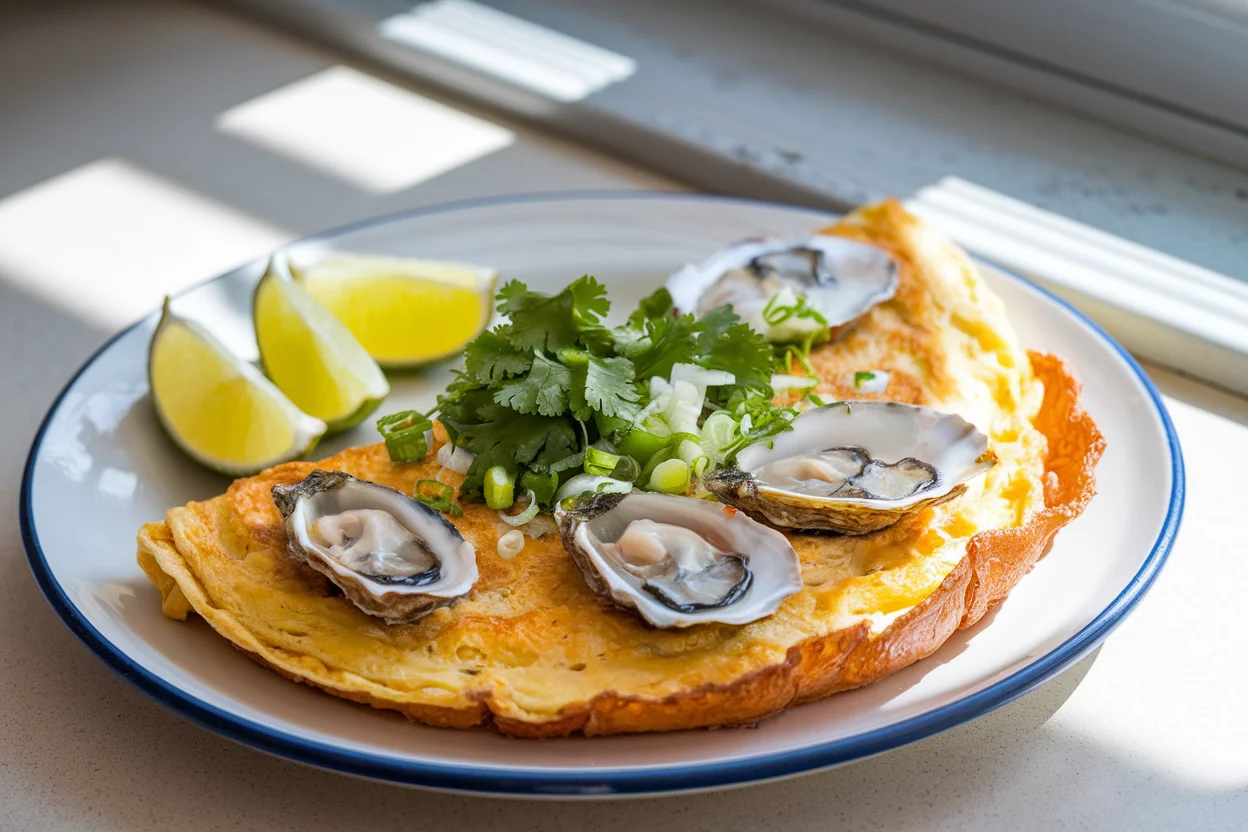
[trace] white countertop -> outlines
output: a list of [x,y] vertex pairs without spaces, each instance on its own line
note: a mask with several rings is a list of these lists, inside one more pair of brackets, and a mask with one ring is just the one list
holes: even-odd
[[[1188,512],[1171,560],[1149,595],[1097,653],[1048,685],[978,721],[881,757],[790,781],[713,794],[606,804],[529,804],[426,793],[350,779],[262,755],[188,724],[137,693],[76,644],[42,598],[25,563],[16,520],[21,466],[40,418],[65,381],[115,327],[114,319],[154,306],[163,292],[259,253],[284,238],[408,206],[494,193],[602,187],[670,187],[658,179],[512,126],[514,143],[435,178],[392,192],[371,191],[215,129],[219,113],[328,67],[331,59],[208,8],[130,3],[30,7],[0,21],[0,368],[0,693],[0,829],[299,829],[373,828],[630,830],[640,828],[763,829],[1243,828],[1248,817],[1248,715],[1244,708],[1248,632],[1239,615],[1248,567],[1241,517],[1248,509],[1248,403],[1159,371],[1155,374],[1178,428],[1188,463]],[[93,287],[71,284],[86,263],[98,263],[102,278],[138,286],[109,304],[83,302]],[[53,227],[63,244],[33,248]],[[167,241],[153,249],[152,223]]]

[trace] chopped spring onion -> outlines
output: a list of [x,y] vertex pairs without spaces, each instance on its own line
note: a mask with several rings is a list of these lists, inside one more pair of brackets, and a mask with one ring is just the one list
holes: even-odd
[[562,501],[570,497],[575,498],[587,492],[604,493],[627,493],[633,490],[633,483],[616,480],[610,477],[582,473],[571,478],[560,488],[556,496],[557,501]]
[[398,463],[422,460],[428,453],[428,432],[432,426],[432,421],[417,411],[409,410],[381,417],[376,423],[377,428],[383,439],[392,462]]
[[500,465],[491,467],[486,473],[483,485],[484,496],[488,507],[497,510],[509,508],[514,502],[514,476],[507,471],[505,467]]
[[672,458],[659,463],[653,470],[649,483],[650,490],[669,494],[683,494],[688,489],[690,482],[690,465],[682,459]]
[[649,459],[656,453],[669,445],[671,438],[671,430],[657,418],[653,420],[647,420],[645,427],[635,427],[619,441],[618,446],[621,453],[636,459]]
[[601,476],[611,476],[623,457],[597,448],[589,447],[585,449],[584,472],[589,474]]
[[691,468],[693,475],[699,477],[703,476],[711,464],[711,457],[704,455],[695,458],[691,464]]
[[520,553],[525,545],[525,538],[523,533],[517,529],[513,529],[500,537],[497,546],[498,555],[505,560],[510,560]]
[[702,436],[701,447],[704,455],[709,456],[712,462],[718,464],[723,458],[723,451],[733,443],[737,437],[738,424],[736,419],[726,411],[716,411],[707,417],[702,427]]
[[702,454],[700,434],[685,432],[674,433],[670,445],[672,455],[681,459],[690,464],[694,459]]
[[641,472],[641,467],[635,458],[629,456],[621,456],[618,462],[610,475],[613,479],[630,482],[635,481],[639,476]]
[[514,515],[509,514],[505,511],[500,510],[497,515],[506,523],[513,526],[521,526],[529,522],[535,518],[540,511],[540,504],[534,493],[530,488],[521,499],[527,499],[527,504],[523,511]]
[[827,328],[828,324],[826,317],[810,304],[806,296],[796,294],[786,289],[772,296],[762,311],[763,320],[768,326],[775,327],[785,323],[794,318],[808,320],[821,327]]
[[442,466],[458,474],[467,474],[476,455],[463,448],[456,447],[448,442],[438,449],[437,460]]
[[808,392],[806,398],[817,407],[822,407],[826,405],[824,400],[813,392]]
[[549,506],[553,502],[559,482],[559,477],[557,473],[551,472],[540,473],[530,470],[521,475],[519,486],[534,494],[538,503],[544,506]]
[[454,489],[451,485],[430,479],[420,479],[415,482],[413,493],[413,498],[441,512],[450,514],[454,516],[462,516],[462,510],[454,501]]

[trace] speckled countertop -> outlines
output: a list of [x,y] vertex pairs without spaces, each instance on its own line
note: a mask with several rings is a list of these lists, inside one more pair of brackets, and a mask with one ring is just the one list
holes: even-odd
[[[199,254],[193,269],[176,267],[178,250],[152,250],[143,228],[113,235],[97,254],[109,270],[168,264],[170,282],[193,279],[257,253],[279,238],[406,206],[482,194],[558,188],[671,187],[666,182],[520,129],[512,146],[409,189],[387,194],[364,192],[226,139],[211,128],[219,111],[322,69],[330,59],[214,10],[173,3],[121,2],[104,5],[30,3],[0,20],[0,381],[0,715],[0,830],[89,830],[406,828],[556,830],[667,828],[742,830],[1085,828],[1242,828],[1248,812],[1248,721],[1242,706],[1248,636],[1238,613],[1248,568],[1242,536],[1242,471],[1248,470],[1248,403],[1157,372],[1184,444],[1189,468],[1188,514],[1170,563],[1139,607],[1099,651],[1042,688],[991,715],[924,742],[838,770],[732,792],[606,804],[528,804],[425,793],[350,779],[262,755],[208,733],[163,710],[113,675],[76,643],[41,597],[26,565],[16,522],[20,469],[38,422],[62,384],[112,330],[28,274],[41,260],[14,260],[16,221],[63,224],[67,248],[111,207],[107,198],[89,212],[37,211],[67,182],[115,182],[65,178],[110,158],[231,211],[264,230]],[[151,307],[165,285],[159,281],[132,302]],[[1076,187],[1082,171],[1099,164],[1086,159],[1063,174]],[[1170,191],[1159,187],[1155,199],[1168,204]]]

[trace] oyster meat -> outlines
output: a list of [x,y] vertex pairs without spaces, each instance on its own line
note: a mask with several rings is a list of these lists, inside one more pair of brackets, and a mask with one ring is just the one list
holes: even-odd
[[750,240],[721,250],[700,263],[687,265],[668,278],[667,286],[677,310],[701,314],[727,303],[742,319],[774,341],[796,340],[824,326],[813,317],[764,315],[772,301],[791,306],[800,297],[823,318],[834,337],[876,305],[891,298],[899,287],[898,261],[887,251],[865,243],[830,235],[816,235],[797,243],[774,239]]
[[474,549],[438,511],[391,488],[357,479],[343,472],[315,470],[298,484],[273,486],[273,498],[286,523],[289,552],[326,576],[362,611],[396,624],[413,621],[441,606],[452,603],[471,589],[478,576]]
[[681,628],[703,623],[745,624],[773,614],[783,600],[802,588],[799,559],[785,536],[754,521],[732,507],[693,498],[632,491],[627,494],[586,494],[569,507],[560,506],[556,515],[565,546],[593,592],[638,615],[657,628]]
[[990,469],[997,462],[984,434],[959,416],[900,402],[861,401],[834,404],[811,410],[793,419],[792,430],[741,450],[733,464],[716,470],[705,478],[704,485],[719,498],[777,527],[861,534],[885,528],[907,514],[952,499],[966,489],[968,482]]

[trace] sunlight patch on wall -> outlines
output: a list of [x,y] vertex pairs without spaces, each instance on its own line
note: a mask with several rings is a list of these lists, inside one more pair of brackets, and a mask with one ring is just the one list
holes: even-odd
[[111,329],[126,325],[158,306],[164,296],[257,257],[286,242],[292,235],[121,159],[105,157],[0,200],[0,276],[30,294],[48,300],[86,321]]
[[333,67],[258,97],[220,114],[216,129],[292,159],[372,193],[384,194],[404,190],[513,144],[515,136],[511,131],[384,81],[345,67]]
[[383,20],[379,27],[382,37],[462,65],[561,102],[578,101],[612,84],[625,80],[636,72],[636,63],[633,59],[469,0],[436,0],[419,5],[411,11]]

